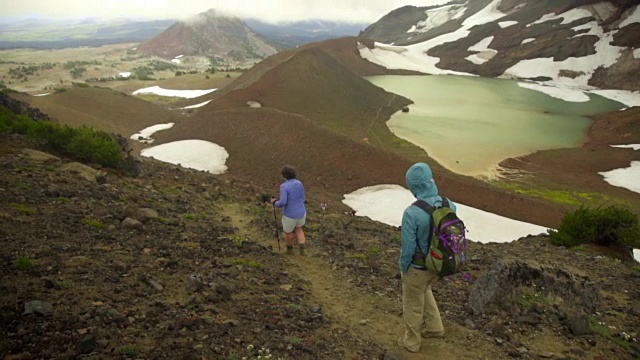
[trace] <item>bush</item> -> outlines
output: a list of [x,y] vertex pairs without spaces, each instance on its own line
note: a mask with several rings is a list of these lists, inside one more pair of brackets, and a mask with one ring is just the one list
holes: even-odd
[[94,131],[93,129],[83,126],[75,129],[75,131],[68,143],[64,147],[68,153],[85,160],[106,166],[113,167],[119,166],[123,159],[122,153],[120,147],[109,134],[101,131]]
[[0,133],[14,133],[26,135],[64,154],[86,161],[114,168],[120,167],[123,160],[123,155],[119,144],[108,134],[102,131],[97,131],[85,126],[74,128],[67,125],[61,125],[47,121],[35,121],[25,116],[14,114],[4,107],[0,106]]
[[604,246],[621,245],[637,248],[640,248],[640,228],[637,215],[627,209],[616,206],[611,206],[604,208],[591,208],[582,206],[574,212],[566,213],[563,217],[558,230],[549,230],[550,240],[552,244],[568,247],[572,247],[577,246],[583,243],[593,243]]

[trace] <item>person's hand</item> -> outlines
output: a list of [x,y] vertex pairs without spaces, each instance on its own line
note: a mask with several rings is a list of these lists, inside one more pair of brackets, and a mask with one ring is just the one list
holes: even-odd
[[274,197],[271,197],[270,202],[272,204],[273,204],[278,200]]

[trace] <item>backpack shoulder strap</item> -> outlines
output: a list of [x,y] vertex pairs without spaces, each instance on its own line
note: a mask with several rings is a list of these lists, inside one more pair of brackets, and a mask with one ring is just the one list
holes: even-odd
[[[419,199],[412,204],[413,205],[421,209],[426,212],[429,216],[430,225],[432,230],[428,233],[427,242],[430,245],[433,235],[434,226],[433,213],[435,210],[435,208],[427,203],[426,201]],[[416,241],[416,246],[418,250],[420,253],[424,253],[421,249],[418,243],[418,241]]]
[[418,199],[411,205],[414,205],[426,212],[427,212],[431,217],[436,208],[430,205],[425,201],[420,199]]
[[420,208],[429,214],[432,215],[436,208],[445,207],[449,208],[450,206],[449,201],[446,197],[442,196],[441,195],[442,200],[442,202],[441,200],[442,205],[437,207],[430,205],[425,201],[420,199],[416,200],[412,205],[414,205]]

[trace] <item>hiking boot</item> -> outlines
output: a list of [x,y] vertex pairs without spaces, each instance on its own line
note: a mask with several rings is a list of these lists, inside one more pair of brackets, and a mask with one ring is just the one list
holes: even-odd
[[396,343],[401,349],[414,353],[418,352],[420,350],[412,350],[408,348],[405,344],[404,339],[404,337],[399,337]]
[[291,246],[287,246],[286,253],[288,255],[293,255],[293,247]]
[[300,256],[306,256],[306,251],[304,247],[301,247],[300,250]]
[[443,339],[444,337],[444,333],[443,331],[437,332],[427,331],[423,330],[421,333],[422,338],[429,339]]

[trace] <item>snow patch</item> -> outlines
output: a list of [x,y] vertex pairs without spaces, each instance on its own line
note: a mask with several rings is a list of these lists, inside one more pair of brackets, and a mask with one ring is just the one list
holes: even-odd
[[571,30],[576,31],[586,30],[590,30],[593,25],[592,22],[590,22],[571,28]]
[[590,101],[589,96],[585,94],[582,90],[573,89],[557,87],[553,86],[547,86],[535,83],[523,82],[519,82],[518,85],[520,87],[529,89],[541,92],[553,97],[566,101],[571,102],[586,102]]
[[[387,184],[362,188],[344,196],[343,203],[356,210],[357,216],[363,216],[393,226],[400,226],[402,221],[402,215],[406,207],[414,202],[415,198],[408,189],[398,185]],[[457,214],[463,219],[469,231],[468,236],[470,240],[486,243],[493,242],[510,242],[531,234],[536,235],[547,232],[548,228],[511,219],[464,205],[456,202]]]
[[639,59],[640,59],[640,48],[638,48],[634,50],[633,53],[634,58]]
[[[616,63],[621,54],[623,48],[610,45],[613,39],[614,32],[604,33],[602,28],[598,26],[596,22],[592,22],[593,25],[587,34],[597,36],[599,39],[594,46],[597,53],[582,57],[572,57],[565,60],[557,62],[550,58],[542,58],[523,60],[506,70],[503,75],[507,77],[512,76],[523,78],[529,78],[539,76],[546,76],[552,78],[555,83],[576,87],[589,88],[588,81],[594,73],[595,69],[601,66],[607,68]],[[573,79],[568,77],[561,77],[559,74],[561,70],[570,70],[584,73],[578,76]]]
[[558,19],[562,19],[561,25],[565,25],[577,20],[593,16],[589,10],[582,8],[575,8],[560,14],[551,13],[543,15],[541,18],[525,26],[528,27],[549,21]]
[[611,145],[611,147],[618,148],[628,148],[632,149],[636,151],[640,150],[640,144],[632,144],[630,145]]
[[389,45],[375,42],[375,47],[378,49],[398,53],[403,53],[407,51],[408,51],[408,49],[404,47],[398,46]]
[[47,96],[51,94],[52,93],[45,93],[41,94],[32,95],[38,97]]
[[175,59],[179,59],[183,57],[185,55],[179,55],[175,57]]
[[190,98],[194,98],[205,95],[212,92],[218,89],[198,90],[177,90],[165,89],[158,86],[154,86],[137,90],[132,93],[132,95],[145,94],[153,94],[161,96],[174,97]]
[[467,30],[474,26],[484,24],[498,20],[506,15],[498,10],[499,5],[501,4],[502,0],[494,0],[494,1],[478,12],[465,20],[462,25]]
[[493,41],[494,37],[495,36],[491,36],[483,39],[476,44],[468,48],[468,51],[476,51],[481,52],[489,50],[496,51],[488,48],[489,44]]
[[491,59],[495,54],[496,53],[481,53],[477,54],[473,54],[466,57],[464,58],[467,60],[475,64],[480,65],[484,64],[485,63]]
[[168,123],[166,124],[160,124],[151,126],[146,128],[135,134],[131,135],[130,139],[144,143],[151,144],[154,140],[150,136],[159,131],[169,129],[173,127],[176,123]]
[[132,74],[131,72],[120,72],[118,75],[118,77],[125,78],[129,78]]
[[590,17],[593,17],[592,13],[588,10],[583,8],[575,8],[570,10],[559,15],[557,16],[563,18],[563,21],[560,23],[563,25],[569,24],[577,20]]
[[419,22],[411,28],[409,32],[414,32],[423,33],[440,26],[452,20],[458,19],[463,16],[467,8],[459,5],[448,5],[445,6],[425,11],[427,18],[424,20]]
[[502,22],[498,22],[498,25],[502,28],[504,28],[512,26],[518,24],[518,22],[516,21],[504,21]]
[[631,13],[620,23],[619,28],[622,28],[633,23],[637,23],[640,22],[640,6],[636,6],[632,13]]
[[202,140],[184,140],[163,144],[142,150],[141,155],[147,157],[152,157],[158,160],[182,166],[182,167],[211,172],[213,174],[222,174],[227,170],[226,161],[229,156],[228,152],[222,147],[216,144]]
[[522,39],[521,45],[525,45],[524,44],[532,42],[536,40],[535,38],[527,38],[523,40]]
[[637,91],[635,92],[623,90],[596,89],[598,90],[589,90],[590,92],[624,104],[629,107],[640,106],[640,92]]
[[526,25],[526,27],[529,27],[538,24],[543,23],[550,20],[555,19],[557,18],[555,13],[550,13],[544,15],[539,19],[535,21],[532,23]]
[[492,58],[497,54],[497,51],[488,47],[494,37],[490,36],[481,40],[481,41],[474,45],[468,48],[468,51],[474,51],[479,53],[470,55],[464,58],[476,64],[482,64],[486,62]]
[[199,108],[206,105],[212,101],[213,100],[209,100],[198,104],[188,106],[180,108],[181,109],[192,109]]
[[640,193],[640,182],[636,180],[640,178],[640,161],[633,161],[629,167],[627,168],[616,169],[608,172],[599,172],[599,174],[603,176],[606,182],[614,186],[622,187],[637,193]]
[[171,62],[174,63],[179,64],[182,62],[178,59],[172,59]]

